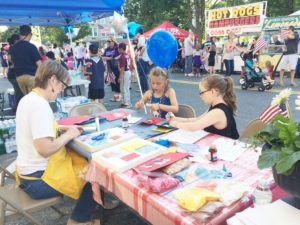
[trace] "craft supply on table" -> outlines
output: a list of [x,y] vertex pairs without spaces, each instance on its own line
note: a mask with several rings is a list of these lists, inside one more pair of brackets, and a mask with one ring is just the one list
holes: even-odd
[[99,115],[104,118],[108,121],[110,122],[116,120],[123,119],[121,118],[127,117],[131,114],[125,111],[120,110],[118,111],[113,111],[108,113],[102,114]]
[[206,189],[195,187],[190,187],[188,188],[184,188],[175,190],[173,193],[180,207],[189,211],[194,212],[201,208],[203,206],[209,201],[215,201],[219,199],[219,195],[216,193],[212,191]]
[[146,189],[151,192],[160,193],[164,192],[176,187],[180,184],[180,181],[170,176],[153,177],[149,177],[144,175],[138,175],[137,178],[138,184]]
[[118,128],[113,128],[101,131],[79,136],[73,140],[76,144],[80,145],[83,149],[89,152],[94,152],[105,149],[106,148],[119,143],[122,142],[135,138],[137,136],[133,133],[130,133],[125,131],[124,129]]
[[195,143],[202,138],[208,135],[209,133],[203,130],[197,131],[192,132],[179,129],[165,135],[164,138],[170,141],[175,142],[186,144],[193,144]]
[[168,149],[162,146],[146,140],[138,138],[133,138],[135,139],[129,140],[124,142],[102,150],[92,154],[92,159],[98,163],[103,166],[111,169],[117,172],[123,172],[130,169],[134,168],[134,167],[167,152]]
[[190,162],[188,158],[185,158],[181,159],[164,168],[163,169],[162,171],[169,175],[172,175],[181,171],[186,168],[190,165]]
[[100,129],[100,123],[99,118],[97,115],[95,118],[96,129],[99,133]]
[[265,180],[266,179],[260,179],[256,188],[253,193],[253,202],[255,206],[260,205],[267,204],[272,202],[272,192],[270,188],[270,184],[269,181]]
[[122,128],[124,129],[128,129],[129,126],[128,119],[125,115],[125,117],[123,117],[122,122]]
[[215,145],[213,144],[211,144],[209,148],[210,157],[210,161],[215,162],[218,160],[217,149]]

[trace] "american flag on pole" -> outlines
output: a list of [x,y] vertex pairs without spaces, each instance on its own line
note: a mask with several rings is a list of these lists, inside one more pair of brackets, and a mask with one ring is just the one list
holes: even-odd
[[107,73],[106,81],[110,83],[114,83],[115,84],[116,83],[115,78],[116,80],[116,75],[115,77],[114,73],[110,72]]
[[266,46],[267,43],[264,38],[262,34],[258,39],[256,43],[253,51],[253,55],[265,46]]
[[288,38],[289,31],[287,30],[289,29],[281,29],[280,32],[280,38],[283,40]]
[[279,104],[281,105],[270,106],[265,109],[261,114],[260,116],[259,116],[261,120],[265,123],[269,123],[276,115],[281,114],[285,117],[287,118],[288,116],[288,112],[287,108],[285,104]]

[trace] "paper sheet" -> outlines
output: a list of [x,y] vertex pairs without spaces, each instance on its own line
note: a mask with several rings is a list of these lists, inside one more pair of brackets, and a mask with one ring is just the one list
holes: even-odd
[[151,130],[164,133],[167,133],[173,130],[173,129],[161,127],[157,127]]
[[195,143],[199,140],[209,134],[205,131],[204,130],[196,131],[192,132],[179,129],[175,131],[170,133],[163,137],[163,138],[168,140],[171,141],[186,144],[191,144]]
[[133,140],[129,142],[128,143],[121,146],[121,148],[127,151],[134,151],[139,148],[143,147],[145,144],[145,143],[137,139],[135,140]]
[[[241,212],[236,214],[234,222],[239,221],[240,224],[247,225],[285,225],[283,224],[290,225],[298,225],[300,220],[300,210],[280,200],[279,200],[271,204],[269,204],[253,207],[255,208],[249,208]],[[237,224],[239,223],[228,223],[231,224]]]
[[215,143],[218,153],[218,158],[227,161],[234,161],[246,150],[245,145],[244,143],[230,139],[222,138],[220,138],[213,142],[214,145]]
[[142,119],[142,117],[138,117],[130,116],[128,118],[128,122],[129,124],[133,124],[137,122]]

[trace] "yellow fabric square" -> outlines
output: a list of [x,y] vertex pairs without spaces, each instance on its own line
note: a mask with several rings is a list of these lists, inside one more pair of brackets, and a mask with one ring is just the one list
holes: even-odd
[[130,152],[133,151],[134,151],[146,145],[145,144],[142,140],[140,140],[136,139],[138,140],[133,140],[124,145],[121,146],[121,148],[125,150]]

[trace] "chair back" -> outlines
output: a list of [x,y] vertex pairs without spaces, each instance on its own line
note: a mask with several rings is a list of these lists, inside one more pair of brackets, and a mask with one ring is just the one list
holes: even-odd
[[251,136],[260,131],[265,127],[265,125],[261,119],[257,118],[248,123],[239,138],[241,140],[249,139]]
[[107,111],[107,110],[103,104],[99,103],[86,103],[88,104],[84,104],[75,106],[70,110],[69,115],[70,116],[82,116],[86,115],[91,116],[95,115],[99,113]]
[[178,105],[179,109],[177,113],[175,113],[173,114],[177,117],[188,118],[196,117],[196,114],[194,109],[190,105],[180,104]]

